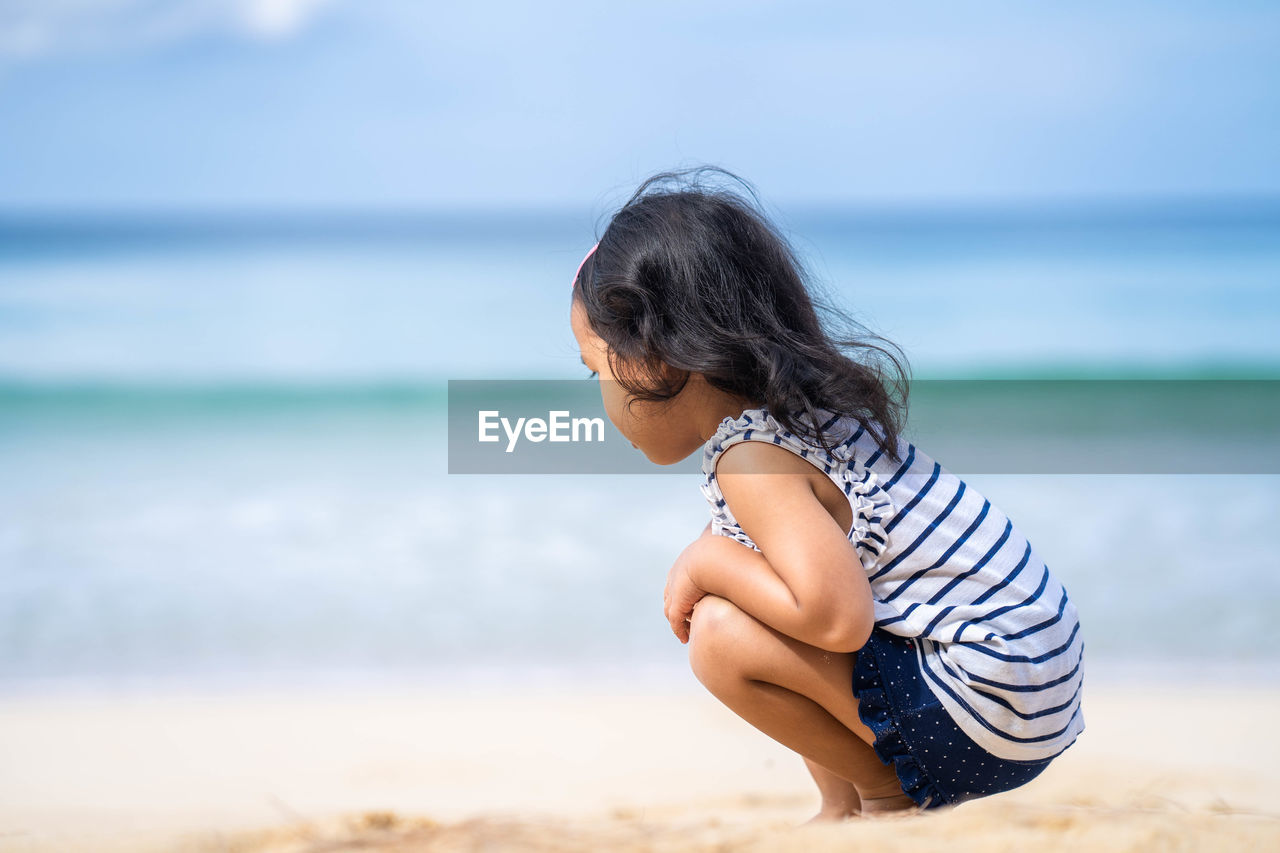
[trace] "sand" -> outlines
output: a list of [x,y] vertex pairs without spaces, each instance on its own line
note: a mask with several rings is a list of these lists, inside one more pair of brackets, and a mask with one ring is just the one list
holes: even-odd
[[839,825],[799,826],[817,811],[818,797],[798,757],[756,732],[706,694],[686,687],[460,688],[430,690],[146,692],[104,696],[31,696],[0,699],[0,851],[185,851],[654,850],[952,850],[1280,850],[1280,687],[1086,686],[1086,730],[1075,745],[1023,789],[921,816],[849,821]]

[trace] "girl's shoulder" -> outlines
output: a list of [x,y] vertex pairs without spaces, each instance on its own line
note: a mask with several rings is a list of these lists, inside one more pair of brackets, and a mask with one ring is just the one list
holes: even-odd
[[757,440],[740,440],[722,447],[714,463],[713,474],[721,481],[734,474],[798,474],[813,479],[822,477],[821,469],[809,461],[798,451],[804,448],[789,448],[767,439]]
[[759,550],[733,517],[718,483],[718,462],[728,449],[744,442],[766,443],[785,449],[833,481],[850,502],[854,520],[848,537],[858,548],[864,568],[874,567],[887,540],[885,526],[895,514],[895,506],[873,470],[856,462],[856,440],[866,432],[855,421],[823,413],[827,418],[821,426],[833,447],[828,450],[786,428],[766,408],[747,409],[738,417],[725,417],[704,446],[702,465],[702,491],[711,508],[713,533],[726,535],[753,549]]
[[836,466],[850,463],[853,457],[853,445],[860,430],[856,423],[847,418],[825,412],[821,413],[824,422],[820,426],[823,432],[837,443],[830,450],[786,428],[767,408],[746,409],[739,417],[725,417],[705,445],[703,453],[703,474],[713,474],[716,463],[725,450],[741,442],[750,441],[767,442],[784,448],[809,461],[817,467],[825,467],[829,475]]

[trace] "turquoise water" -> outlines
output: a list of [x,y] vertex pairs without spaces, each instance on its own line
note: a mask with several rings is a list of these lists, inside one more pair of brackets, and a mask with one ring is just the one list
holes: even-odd
[[[680,670],[684,652],[665,626],[659,596],[671,560],[706,521],[696,477],[451,477],[444,473],[444,379],[581,377],[584,373],[566,323],[568,277],[593,238],[590,219],[548,216],[529,221],[396,221],[351,228],[139,224],[131,229],[8,222],[0,229],[0,683],[12,689],[56,679],[263,678],[285,673],[498,673],[549,667]],[[906,349],[918,376],[1280,377],[1280,216],[1250,208],[1183,216],[1138,214],[888,217],[796,216],[797,245],[836,298]],[[1091,661],[1276,663],[1280,566],[1270,534],[1280,516],[1280,475],[1215,473],[1210,463],[1197,474],[971,473],[965,478],[1011,516],[1061,578],[1080,611]],[[1214,413],[1237,425],[1262,416],[1245,449],[1259,458],[1276,448],[1268,414],[1239,395],[1163,434],[1170,451],[1214,458]],[[981,428],[995,403],[970,395],[942,402],[918,405],[915,438],[947,466],[946,441]],[[1105,420],[1115,407],[1074,407],[1075,434]],[[999,419],[1025,445],[1042,442],[1044,425]],[[1104,425],[1104,433],[1142,443],[1147,426]],[[1171,411],[1207,403],[1174,396]]]
[[[377,220],[100,220],[0,223],[0,377],[132,379],[161,382],[241,380],[411,382],[457,378],[546,378],[582,375],[566,320],[568,279],[593,239],[593,217],[550,213],[490,220],[469,216]],[[1172,370],[1176,376],[1207,369],[1280,369],[1280,337],[1274,334],[1280,295],[1280,204],[1232,208],[974,211],[907,214],[799,213],[779,217],[815,278],[834,301],[905,348],[918,376],[979,376],[1056,371]]]

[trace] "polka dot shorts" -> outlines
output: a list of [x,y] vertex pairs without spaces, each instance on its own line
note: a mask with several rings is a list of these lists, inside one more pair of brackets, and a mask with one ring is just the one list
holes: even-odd
[[892,764],[905,793],[924,809],[949,806],[1019,787],[1040,774],[1052,759],[1028,762],[1005,760],[992,755],[965,735],[927,686],[916,658],[915,641],[875,628],[867,644],[857,654],[853,677],[853,689],[858,700],[860,719],[875,732],[874,752],[886,764]]

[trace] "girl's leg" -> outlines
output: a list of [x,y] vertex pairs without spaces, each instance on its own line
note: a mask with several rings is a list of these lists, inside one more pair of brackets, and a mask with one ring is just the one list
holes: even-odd
[[808,758],[803,759],[818,788],[822,799],[819,813],[809,822],[832,821],[840,821],[858,814],[861,809],[861,799],[854,784],[840,777]]
[[[786,636],[753,618],[722,597],[707,595],[696,605],[691,619],[690,658],[694,674],[719,699],[749,723],[837,777],[851,783],[859,796],[862,814],[915,808],[915,804],[901,789],[893,768],[882,763],[871,747],[875,734],[858,718],[857,701],[851,689],[854,654],[828,652]],[[841,807],[837,801],[829,804],[833,810]]]

